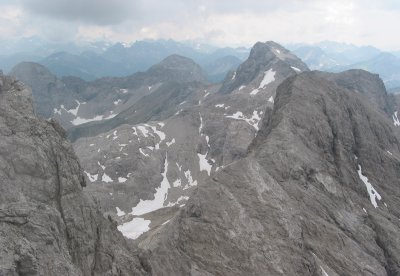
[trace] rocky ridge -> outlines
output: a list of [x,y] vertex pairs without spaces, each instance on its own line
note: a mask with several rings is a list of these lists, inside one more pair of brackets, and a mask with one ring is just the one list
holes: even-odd
[[86,184],[80,165],[70,144],[65,138],[65,131],[54,121],[46,121],[36,118],[33,109],[30,89],[12,78],[0,75],[0,142],[0,177],[2,185],[0,187],[0,275],[132,275],[144,275],[148,274],[139,256],[139,251],[133,247],[128,246],[113,222],[103,217],[92,197],[85,194],[83,188]]

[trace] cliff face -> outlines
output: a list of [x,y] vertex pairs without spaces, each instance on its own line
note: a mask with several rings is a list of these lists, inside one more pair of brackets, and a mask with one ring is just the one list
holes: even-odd
[[1,75],[0,80],[0,243],[0,275],[116,275],[147,274],[133,248],[128,247],[114,224],[102,216],[93,200],[82,191],[85,181],[81,173],[81,168],[70,144],[66,141],[64,131],[57,123],[40,120],[35,116],[32,105],[31,91],[20,83],[11,78]]
[[398,275],[400,271],[399,197],[400,193],[400,142],[393,125],[384,112],[373,107],[366,96],[343,88],[314,72],[307,72],[289,78],[279,86],[273,111],[270,117],[265,117],[260,131],[250,147],[248,156],[227,166],[201,185],[178,216],[169,223],[169,227],[160,232],[156,239],[149,240],[147,246],[153,250],[151,261],[155,273],[161,275],[185,274],[204,275]]

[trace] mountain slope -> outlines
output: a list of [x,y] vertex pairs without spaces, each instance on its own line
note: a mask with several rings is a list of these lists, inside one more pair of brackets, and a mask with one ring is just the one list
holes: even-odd
[[[173,82],[169,89],[162,89],[142,98],[130,108],[122,112],[107,123],[112,123],[118,118],[129,118],[103,129],[104,125],[92,125],[96,135],[83,135],[74,142],[74,147],[86,172],[89,190],[99,198],[104,210],[118,219],[123,229],[129,225],[144,220],[149,223],[149,227],[142,236],[134,236],[138,243],[146,237],[157,231],[182,208],[198,184],[227,165],[246,156],[248,148],[259,130],[260,122],[264,116],[268,117],[272,111],[276,88],[287,78],[298,73],[290,64],[278,58],[277,45],[272,43],[266,43],[257,51],[253,51],[248,60],[257,60],[259,55],[271,57],[253,71],[254,78],[237,84],[240,85],[228,93],[222,93],[219,85],[211,85],[198,83],[190,88],[184,84],[178,85]],[[248,64],[252,63],[247,61],[227,78],[223,86],[237,78],[242,79],[248,70]],[[152,206],[142,211],[137,211],[144,206]],[[87,131],[92,130],[82,126],[82,130]],[[303,69],[308,70],[305,65],[301,64]]]
[[0,191],[0,275],[127,275],[131,274],[140,275],[148,274],[142,265],[136,249],[127,245],[118,231],[114,223],[104,218],[92,198],[86,195],[82,190],[86,183],[81,171],[81,167],[70,145],[65,139],[65,132],[57,123],[40,120],[34,114],[30,90],[12,78],[0,75],[0,116],[1,120],[0,173],[1,184]]
[[[102,123],[117,126],[120,121],[126,120],[126,116],[120,116],[112,122],[107,122],[123,111],[129,109],[139,100],[155,92],[161,94],[166,90],[170,89],[172,83],[185,84],[189,92],[193,83],[206,82],[202,69],[190,59],[174,55],[153,66],[146,72],[137,73],[130,76],[118,78],[104,78],[89,82],[76,77],[64,77],[60,79],[55,76],[44,66],[34,63],[22,63],[13,68],[12,75],[32,87],[36,111],[40,117],[57,119],[65,129],[69,129],[84,124],[97,122],[96,126]],[[90,127],[81,128],[85,131]]]
[[160,120],[165,119],[176,113],[179,104],[185,101],[193,100],[194,94],[203,88],[207,86],[207,82],[199,65],[187,58],[175,55],[172,55],[161,62],[153,66],[144,73],[138,73],[128,77],[122,78],[113,78],[112,82],[108,79],[102,79],[101,81],[108,85],[112,84],[113,87],[125,87],[118,91],[125,92],[124,99],[118,98],[114,101],[114,106],[117,102],[118,110],[112,112],[113,116],[107,120],[101,120],[98,122],[83,124],[70,129],[69,134],[70,139],[73,141],[81,137],[93,136],[110,130],[124,124],[131,124],[144,123],[151,120]]

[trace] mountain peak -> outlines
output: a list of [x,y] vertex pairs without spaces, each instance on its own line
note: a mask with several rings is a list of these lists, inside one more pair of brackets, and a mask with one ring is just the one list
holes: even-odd
[[159,79],[163,79],[167,81],[172,80],[179,82],[190,82],[194,81],[205,82],[206,79],[202,71],[201,67],[189,58],[174,54],[169,56],[157,64],[152,66],[147,72],[147,73],[151,74]]
[[33,62],[21,62],[14,66],[11,72],[11,75],[16,76],[17,76],[21,74],[25,74],[29,72],[34,72],[41,75],[51,76],[55,78],[51,72],[44,66],[40,64]]
[[231,76],[228,76],[220,90],[221,93],[229,93],[242,85],[246,85],[256,78],[259,74],[275,67],[275,70],[280,71],[282,75],[288,76],[295,73],[298,71],[309,71],[308,67],[300,59],[285,48],[277,43],[272,41],[266,42],[257,42],[253,47],[248,58],[244,63],[240,65],[238,69],[235,73],[235,77]]
[[[293,61],[297,63],[300,61],[298,57],[293,54],[288,50],[279,44],[273,41],[269,41],[265,42],[257,42],[253,47],[250,53],[249,59],[257,60],[261,63],[270,63],[273,59],[277,58],[283,61],[289,62]],[[308,70],[307,66],[301,62],[302,63],[299,69],[304,70]]]
[[192,59],[182,56],[175,54],[174,54],[167,57],[157,64],[152,67],[153,68],[158,68],[162,67],[168,69],[175,69],[183,67],[194,67],[198,66]]

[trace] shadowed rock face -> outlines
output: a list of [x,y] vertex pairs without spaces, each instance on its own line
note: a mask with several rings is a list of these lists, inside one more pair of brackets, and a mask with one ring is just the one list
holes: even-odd
[[52,117],[54,108],[58,108],[62,104],[67,108],[72,107],[77,104],[74,99],[80,99],[76,92],[68,88],[63,82],[54,75],[45,67],[39,64],[31,62],[22,62],[14,67],[11,73],[11,75],[30,86],[33,92],[34,107],[37,114],[42,117],[47,118]]
[[[169,223],[167,227],[146,244],[153,250],[151,262],[155,274],[234,275],[395,275],[400,273],[399,197],[400,193],[400,142],[393,126],[384,113],[372,107],[365,97],[354,91],[347,90],[313,72],[290,77],[279,86],[273,112],[269,118],[264,118],[263,125],[251,146],[247,157],[229,165],[199,186],[180,214]],[[368,193],[365,177],[380,196]]]
[[82,189],[86,184],[80,166],[70,144],[66,140],[64,131],[55,121],[47,122],[34,117],[30,90],[15,80],[1,75],[0,80],[0,230],[0,275],[116,275],[147,274],[133,248],[128,247],[113,223],[103,217],[93,200],[84,193]]
[[375,104],[378,109],[380,109],[389,115],[393,114],[394,103],[391,95],[388,94],[384,84],[377,74],[373,74],[367,71],[354,69],[335,74],[331,73],[320,72],[321,76],[322,76],[334,82],[338,85],[346,89],[361,93],[366,96],[369,101],[373,104]]

